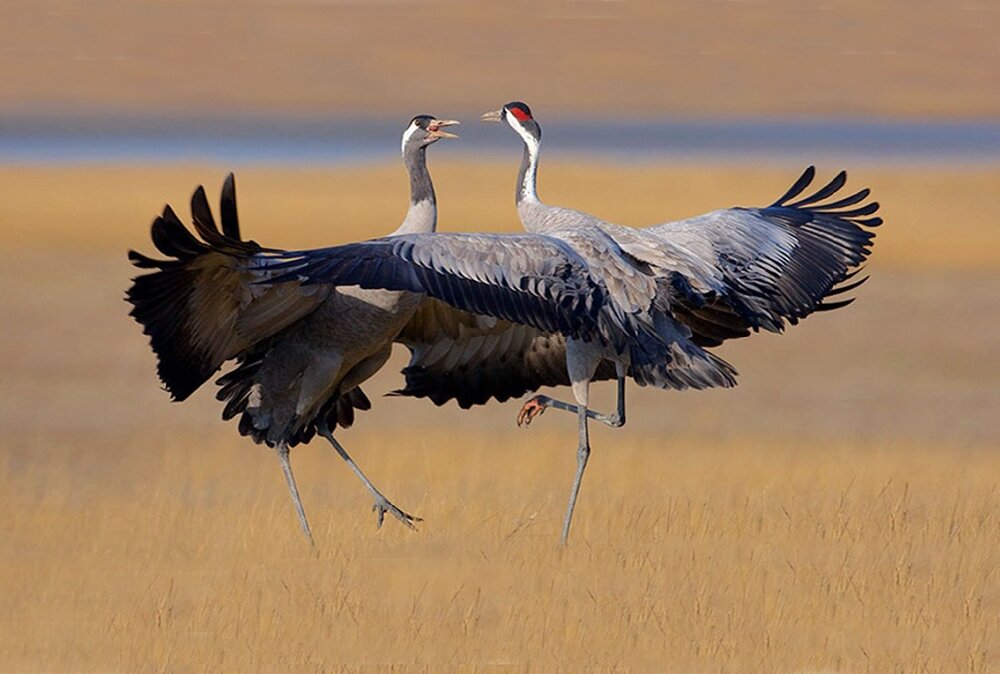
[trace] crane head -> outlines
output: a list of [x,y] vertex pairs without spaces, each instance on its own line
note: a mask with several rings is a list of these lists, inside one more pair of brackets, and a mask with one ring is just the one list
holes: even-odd
[[433,143],[442,138],[458,138],[458,135],[441,130],[441,128],[460,124],[455,120],[442,120],[430,115],[418,115],[412,118],[402,136],[402,150],[405,155],[407,147],[424,147]]
[[506,104],[499,110],[484,113],[480,119],[485,122],[505,122],[523,137],[527,134],[537,142],[541,139],[541,128],[534,118],[528,105],[520,101],[513,101]]

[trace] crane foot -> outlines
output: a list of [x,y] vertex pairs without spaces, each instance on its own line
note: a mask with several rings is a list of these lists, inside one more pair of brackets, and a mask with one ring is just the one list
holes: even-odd
[[423,521],[422,518],[411,515],[403,511],[383,497],[377,497],[372,509],[377,515],[377,528],[381,529],[386,512],[392,515],[407,527],[416,530],[415,522]]
[[538,395],[528,400],[522,407],[517,416],[517,426],[528,426],[536,416],[543,414],[548,406],[544,403],[549,400],[544,396]]

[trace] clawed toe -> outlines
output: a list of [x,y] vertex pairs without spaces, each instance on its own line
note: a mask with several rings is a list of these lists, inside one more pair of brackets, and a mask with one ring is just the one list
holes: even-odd
[[522,407],[517,416],[517,426],[529,425],[534,418],[544,413],[546,408],[541,402],[538,396],[527,401]]
[[419,517],[411,515],[403,511],[387,500],[381,499],[375,502],[372,507],[372,511],[377,513],[377,529],[381,529],[386,511],[392,515],[407,527],[416,530],[415,523],[423,520]]

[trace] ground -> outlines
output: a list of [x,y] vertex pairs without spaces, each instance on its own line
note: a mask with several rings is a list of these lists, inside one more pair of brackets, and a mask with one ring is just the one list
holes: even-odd
[[[402,353],[366,388],[375,406],[340,438],[372,478],[400,506],[425,518],[417,533],[389,521],[377,532],[368,496],[332,450],[317,441],[291,454],[318,545],[311,550],[300,534],[276,459],[218,419],[219,406],[207,389],[184,404],[171,404],[155,380],[152,355],[121,298],[132,271],[124,259],[126,247],[149,251],[148,224],[167,199],[185,216],[187,196],[199,181],[215,195],[225,171],[213,166],[0,168],[0,316],[0,512],[0,671],[338,670],[364,665],[540,669],[815,672],[997,671],[1000,667],[1000,401],[999,173],[991,169],[862,167],[851,172],[851,184],[872,187],[888,223],[879,231],[868,282],[849,308],[811,318],[782,336],[758,335],[720,350],[742,373],[736,390],[682,394],[629,388],[629,424],[622,430],[598,428],[569,547],[556,547],[575,458],[575,420],[552,410],[526,430],[514,425],[518,402],[466,411],[381,395],[398,385]],[[402,215],[406,183],[401,168],[376,166],[358,169],[246,170],[236,178],[245,233],[265,244],[305,247],[391,231]],[[549,163],[543,167],[542,195],[635,226],[730,205],[767,203],[798,175],[786,167],[642,166]],[[441,229],[515,229],[512,167],[440,162],[432,167],[443,203]],[[596,405],[609,408],[613,393],[605,384]]]

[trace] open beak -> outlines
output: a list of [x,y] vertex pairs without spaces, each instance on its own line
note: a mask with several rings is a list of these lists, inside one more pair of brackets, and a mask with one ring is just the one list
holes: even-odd
[[428,126],[429,135],[434,138],[459,138],[458,135],[439,130],[440,127],[451,126],[460,124],[460,122],[456,120],[438,120],[434,119]]
[[491,111],[481,114],[480,120],[484,122],[496,123],[502,121],[503,115],[503,110],[494,110],[496,111]]

